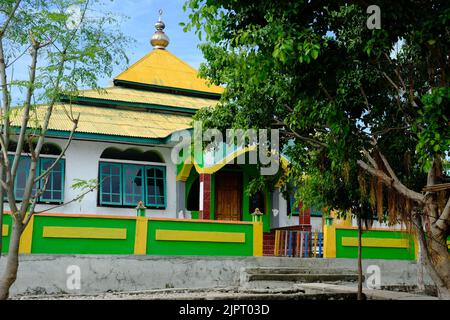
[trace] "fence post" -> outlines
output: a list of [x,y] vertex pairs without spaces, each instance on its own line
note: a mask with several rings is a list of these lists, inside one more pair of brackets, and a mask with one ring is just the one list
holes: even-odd
[[146,255],[147,253],[147,233],[149,220],[143,217],[140,216],[136,218],[135,244],[134,253],[136,255]]
[[324,226],[323,241],[323,254],[324,258],[336,258],[336,228],[334,224],[333,226],[332,219],[330,224],[325,224]]
[[253,256],[263,256],[263,223],[258,221],[259,222],[253,222]]
[[30,254],[32,250],[33,226],[34,228],[34,215],[33,215],[30,220],[27,226],[23,232],[21,238],[20,237],[19,253],[22,254]]

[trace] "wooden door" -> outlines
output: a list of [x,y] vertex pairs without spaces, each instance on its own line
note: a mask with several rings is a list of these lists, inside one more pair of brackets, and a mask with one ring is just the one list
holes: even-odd
[[241,221],[242,209],[242,174],[238,173],[224,172],[216,174],[215,181],[216,196],[215,213],[215,220],[234,221]]

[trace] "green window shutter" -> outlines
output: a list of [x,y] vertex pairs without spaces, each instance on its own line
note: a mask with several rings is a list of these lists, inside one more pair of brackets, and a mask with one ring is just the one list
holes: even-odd
[[100,162],[100,198],[99,200],[101,205],[116,205],[120,206],[123,204],[122,197],[122,164],[108,163]]
[[[65,171],[65,160],[61,159],[55,166],[48,175],[48,179],[45,191],[40,198],[40,202],[51,203],[64,203],[64,193]],[[46,171],[49,167],[53,165],[56,159],[52,158],[40,158],[39,169],[40,174]],[[45,186],[45,179],[41,179],[40,184],[40,188],[42,191]]]
[[140,201],[144,202],[144,173],[145,169],[143,166],[123,164],[123,206],[137,206]]
[[145,205],[150,208],[162,209],[166,208],[167,204],[166,187],[166,168],[159,166],[147,166],[145,171],[146,191],[146,198]]

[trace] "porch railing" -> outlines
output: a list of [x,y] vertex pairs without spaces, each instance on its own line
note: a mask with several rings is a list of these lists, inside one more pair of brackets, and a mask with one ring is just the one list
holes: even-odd
[[323,258],[323,233],[319,232],[288,230],[275,230],[275,238],[274,255],[280,257],[289,257],[312,258]]

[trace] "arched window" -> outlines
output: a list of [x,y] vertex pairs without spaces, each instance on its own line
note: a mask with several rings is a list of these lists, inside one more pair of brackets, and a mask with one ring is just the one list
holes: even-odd
[[163,164],[163,159],[157,152],[153,151],[142,152],[140,149],[133,148],[122,151],[116,148],[108,148],[102,153],[99,168],[99,179],[100,183],[99,194],[99,204],[107,206],[136,207],[141,200],[146,207],[156,209],[165,209],[167,205],[166,178],[166,168]]

